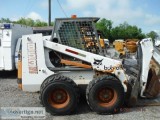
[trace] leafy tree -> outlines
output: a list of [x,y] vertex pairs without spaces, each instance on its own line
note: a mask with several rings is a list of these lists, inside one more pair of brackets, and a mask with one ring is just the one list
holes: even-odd
[[110,41],[111,37],[111,31],[113,22],[110,20],[108,20],[104,18],[102,19],[98,22],[97,21],[96,26],[97,30],[101,31],[105,38],[108,38]]
[[118,39],[125,39],[123,40],[130,39],[134,39],[132,38],[139,39],[143,39],[145,36],[145,34],[143,34],[141,29],[134,25],[134,26],[129,25],[127,22],[123,22],[125,23],[121,24],[118,26],[112,29],[111,34],[112,35],[112,39],[115,39],[113,40]]
[[[41,27],[49,25],[46,23],[48,22],[46,22],[39,20],[34,20],[30,18],[21,18],[17,21],[14,21],[14,23],[25,25],[33,27]],[[51,22],[52,27],[54,24],[54,22]]]
[[30,18],[20,18],[19,20],[14,22],[14,23],[21,24],[29,26],[34,26],[35,23],[34,20],[33,20]]
[[152,38],[152,39],[154,43],[155,39],[159,36],[158,35],[156,32],[152,31],[150,32],[145,36]]
[[110,20],[108,20],[104,18],[102,19],[98,22],[97,21],[96,28],[99,30],[103,33],[104,37],[109,39],[111,43],[112,42],[116,39],[125,39],[123,40],[129,39],[133,39],[133,38],[137,39],[141,39],[145,38],[145,34],[141,32],[143,31],[142,30],[136,26],[134,25],[135,26],[130,25],[126,22],[123,23],[113,28],[112,26],[113,22]]
[[35,26],[39,27],[46,26],[47,26],[47,23],[39,20],[36,20],[35,23],[34,27]]
[[35,25],[35,21],[33,19],[29,18],[27,18],[26,21],[26,25],[30,26],[34,26]]
[[11,20],[8,18],[1,18],[0,23],[11,23]]
[[54,26],[54,22],[52,20],[51,25],[52,26]]
[[25,18],[20,18],[20,19],[14,22],[14,23],[26,25],[26,21]]

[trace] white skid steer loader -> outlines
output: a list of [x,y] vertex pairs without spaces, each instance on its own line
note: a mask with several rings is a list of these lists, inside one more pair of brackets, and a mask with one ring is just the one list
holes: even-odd
[[[63,115],[68,114],[74,112],[78,105],[79,99],[79,92],[80,86],[86,86],[86,97],[88,104],[92,110],[98,113],[113,113],[118,112],[120,108],[125,102],[129,105],[135,104],[139,93],[141,97],[153,96],[152,95],[149,89],[147,92],[146,88],[152,88],[147,81],[150,62],[152,57],[155,56],[152,40],[150,38],[144,39],[138,43],[139,45],[136,60],[123,60],[123,62],[103,56],[105,52],[100,48],[97,35],[94,25],[98,18],[77,18],[73,19],[68,18],[64,19],[56,19],[54,29],[50,40],[40,34],[26,35],[22,36],[21,51],[19,55],[18,68],[18,83],[19,87],[24,91],[35,92],[40,90],[40,98],[41,102],[46,109],[53,114]],[[154,91],[154,96],[157,95]],[[157,56],[155,60],[159,59]]]

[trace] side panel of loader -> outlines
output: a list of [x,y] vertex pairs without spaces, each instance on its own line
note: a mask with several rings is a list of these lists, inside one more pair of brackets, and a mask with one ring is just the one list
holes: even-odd
[[22,87],[24,91],[39,91],[40,87],[40,86],[45,79],[52,74],[54,74],[54,72],[52,72],[46,67],[45,62],[44,49],[43,45],[42,34],[39,34],[35,35],[26,35],[22,36]]
[[[81,85],[87,85],[93,78],[94,74],[95,74],[93,70],[89,69],[76,68],[72,67],[72,68],[63,67],[59,68],[57,67],[49,68],[46,64],[44,52],[44,49],[48,49],[49,48],[45,48],[44,43],[43,39],[42,34],[35,34],[31,35],[26,35],[22,37],[22,87],[23,91],[35,92],[40,90],[40,87],[43,81],[50,76],[56,74],[58,74],[66,76],[74,80],[76,84]],[[49,49],[55,49],[54,46],[50,45],[53,46]],[[52,43],[51,41],[50,44]],[[60,47],[59,50],[60,52]],[[21,74],[20,72],[19,74]]]

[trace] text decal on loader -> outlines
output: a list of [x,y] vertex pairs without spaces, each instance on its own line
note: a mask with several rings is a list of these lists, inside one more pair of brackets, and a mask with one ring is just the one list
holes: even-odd
[[36,44],[34,43],[29,43],[27,44],[28,54],[28,61],[29,73],[32,74],[38,74],[37,58],[36,48]]

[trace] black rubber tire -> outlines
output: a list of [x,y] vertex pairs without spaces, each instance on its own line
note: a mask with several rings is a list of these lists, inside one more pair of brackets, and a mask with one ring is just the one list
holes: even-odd
[[[107,75],[108,76],[103,76],[96,78],[91,81],[87,87],[86,92],[86,96],[87,102],[91,109],[96,112],[100,114],[116,113],[119,112],[121,106],[123,105],[124,101],[124,89],[121,83],[117,78],[113,76]],[[115,90],[116,94],[117,94],[117,98],[115,102],[114,102],[112,106],[106,107],[101,106],[99,105],[99,101],[97,97],[98,91],[100,89],[104,87],[108,87],[107,88]]]
[[[55,75],[48,77],[42,84],[40,90],[40,98],[41,104],[46,108],[46,112],[47,111],[54,115],[56,114],[57,115],[66,115],[70,114],[75,111],[76,111],[75,108],[76,110],[79,100],[79,91],[77,86],[73,81],[73,80],[67,77],[60,75]],[[62,108],[56,108],[49,103],[49,93],[50,93],[56,89],[64,89],[67,93],[67,94],[69,97],[69,101],[66,106],[65,106]]]

